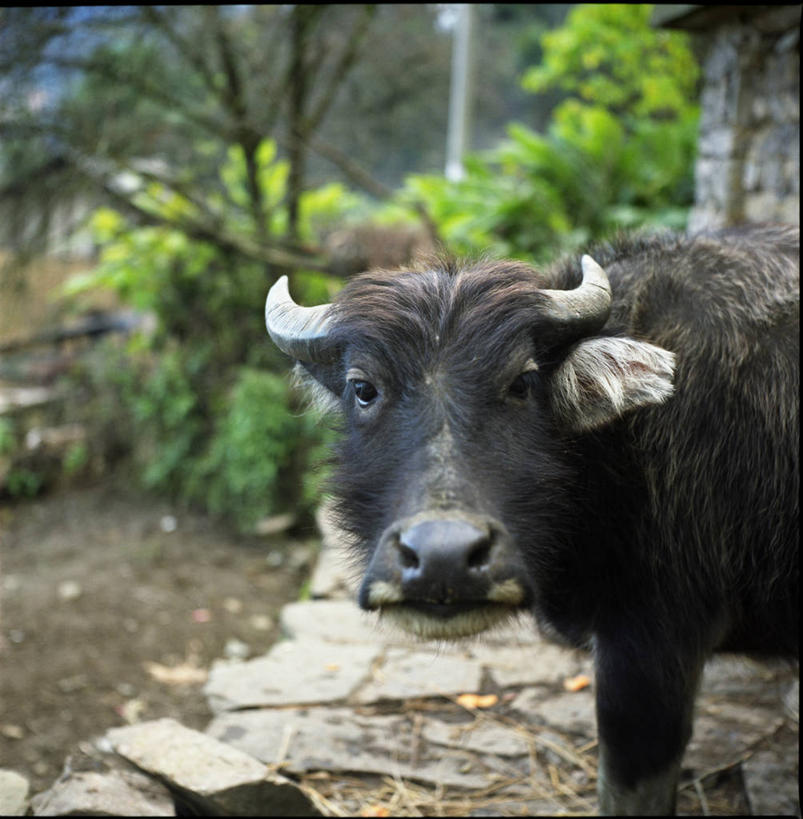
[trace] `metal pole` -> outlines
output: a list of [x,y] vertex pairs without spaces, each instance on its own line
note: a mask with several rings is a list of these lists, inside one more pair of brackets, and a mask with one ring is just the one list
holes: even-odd
[[457,17],[454,32],[446,157],[445,176],[450,181],[460,180],[464,174],[462,158],[469,140],[469,115],[471,91],[470,72],[472,21],[472,4],[460,4],[457,8]]

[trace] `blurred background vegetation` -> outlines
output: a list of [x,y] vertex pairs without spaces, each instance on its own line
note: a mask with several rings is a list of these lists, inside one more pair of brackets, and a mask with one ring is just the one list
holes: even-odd
[[[444,175],[454,7],[447,5],[335,5],[3,8],[0,12],[0,322],[0,385],[46,387],[52,400],[0,409],[0,496],[28,496],[58,484],[127,467],[145,486],[212,512],[248,532],[267,518],[289,512],[305,522],[319,500],[324,469],[317,466],[332,434],[290,387],[287,361],[265,336],[264,295],[279,275],[289,274],[295,299],[308,305],[331,299],[346,278],[372,265],[395,265],[439,244],[460,255],[483,252],[541,263],[623,228],[683,227],[693,200],[693,169],[698,117],[698,68],[685,34],[650,27],[651,5],[480,4],[474,7],[471,151],[457,182]],[[104,317],[124,332],[90,345],[61,333],[57,355],[23,341]],[[35,320],[19,308],[29,293],[48,306]]]

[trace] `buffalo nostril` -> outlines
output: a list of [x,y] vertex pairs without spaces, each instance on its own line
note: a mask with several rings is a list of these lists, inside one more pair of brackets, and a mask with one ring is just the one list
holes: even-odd
[[490,557],[491,545],[490,537],[474,546],[469,553],[467,564],[469,568],[476,569],[480,569],[484,566],[488,565]]
[[398,547],[401,567],[407,569],[412,568],[414,569],[419,567],[419,559],[414,549],[403,543],[399,543]]
[[481,570],[490,564],[492,536],[488,527],[480,527],[460,518],[423,520],[402,530],[396,543],[399,567],[408,571],[412,570],[426,576],[444,573],[450,576],[456,576],[468,570]]

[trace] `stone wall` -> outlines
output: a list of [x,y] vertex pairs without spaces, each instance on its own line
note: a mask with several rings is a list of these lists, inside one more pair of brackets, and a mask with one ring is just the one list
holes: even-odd
[[697,34],[702,50],[703,86],[701,100],[702,107],[696,169],[696,204],[690,216],[690,230],[749,222],[780,221],[799,223],[800,136],[799,127],[800,64],[799,47],[800,6],[768,6],[757,12],[752,8],[748,16],[721,20]]

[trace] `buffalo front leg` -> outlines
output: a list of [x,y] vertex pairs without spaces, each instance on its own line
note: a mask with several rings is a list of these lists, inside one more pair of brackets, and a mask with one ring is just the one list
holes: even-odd
[[702,665],[698,660],[681,660],[649,642],[635,642],[617,635],[617,641],[597,637],[595,646],[597,718],[599,745],[598,787],[599,809],[602,815],[674,815],[681,761],[685,747],[691,735],[694,699]]

